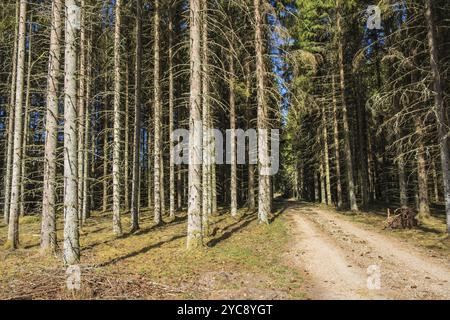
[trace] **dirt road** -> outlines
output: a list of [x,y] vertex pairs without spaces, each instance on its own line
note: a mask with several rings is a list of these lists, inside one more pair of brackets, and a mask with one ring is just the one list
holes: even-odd
[[287,216],[293,227],[293,251],[288,255],[297,266],[305,273],[308,280],[307,290],[311,299],[450,299],[450,259],[446,257],[433,257],[425,251],[391,237],[382,234],[346,220],[338,214],[314,205],[298,203],[288,205]]

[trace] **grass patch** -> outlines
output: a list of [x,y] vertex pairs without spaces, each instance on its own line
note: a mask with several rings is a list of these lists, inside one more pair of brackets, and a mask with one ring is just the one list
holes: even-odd
[[[211,224],[212,236],[205,240],[205,248],[191,252],[186,251],[186,214],[179,214],[176,219],[161,226],[154,226],[150,212],[142,212],[141,230],[133,234],[126,234],[118,239],[112,232],[112,215],[108,213],[94,213],[92,217],[81,230],[82,264],[82,280],[85,287],[76,298],[89,299],[111,299],[115,298],[150,299],[194,298],[199,299],[291,299],[304,297],[301,286],[302,280],[298,272],[285,264],[282,255],[288,244],[287,226],[283,216],[277,216],[270,225],[259,225],[256,220],[256,215],[241,211],[239,220],[233,218],[228,214],[214,217]],[[37,299],[52,298],[73,298],[64,288],[65,274],[60,255],[43,257],[39,251],[39,236],[40,221],[38,217],[26,217],[20,221],[21,249],[14,251],[0,249],[0,298],[24,297]],[[125,231],[131,220],[124,214],[122,221]],[[58,221],[58,239],[62,240],[62,221]],[[1,234],[0,241],[5,241],[5,235]],[[57,245],[63,246],[60,240]]]

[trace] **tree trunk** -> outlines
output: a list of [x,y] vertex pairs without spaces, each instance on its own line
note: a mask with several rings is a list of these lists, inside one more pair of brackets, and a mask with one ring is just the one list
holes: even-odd
[[[83,162],[83,179],[82,177],[83,189],[81,215],[81,225],[88,219],[90,215],[89,196],[88,190],[90,187],[89,179],[91,175],[90,174],[90,156],[94,154],[94,152],[90,153],[91,149],[91,141],[90,136],[93,135],[91,131],[91,108],[92,106],[90,101],[91,97],[92,83],[92,71],[91,73],[92,65],[92,61],[91,57],[92,51],[92,35],[88,38],[87,49],[87,66],[86,79],[85,102],[86,108],[85,112],[84,135],[84,146],[85,150],[83,154],[84,157]],[[92,26],[92,23],[89,24]]]
[[367,153],[368,155],[367,140],[367,117],[365,104],[361,97],[361,90],[360,85],[362,82],[358,73],[357,78],[357,83],[355,84],[356,88],[355,87],[357,98],[358,108],[357,112],[358,122],[358,152],[360,169],[359,172],[359,177],[361,188],[361,192],[362,204],[363,208],[369,204],[369,177],[368,160]]
[[[210,184],[209,188],[210,196],[210,207],[209,214],[213,215],[217,214],[217,194],[216,171],[216,141],[212,134],[209,138],[210,140],[209,152],[210,162]],[[209,106],[209,112],[208,116],[209,128],[214,128],[214,117],[213,110],[211,104]]]
[[446,208],[447,224],[447,232],[450,233],[450,153],[448,145],[447,125],[446,116],[446,109],[444,103],[444,96],[443,87],[439,62],[438,50],[435,32],[436,33],[434,21],[433,9],[431,0],[426,0],[426,9],[425,13],[428,30],[427,36],[429,45],[430,61],[433,78],[433,83],[435,94],[435,103],[438,126],[438,133],[440,141],[441,162],[444,186],[444,195]]
[[343,121],[344,133],[344,149],[345,159],[347,166],[348,194],[350,205],[350,209],[353,211],[358,211],[358,207],[356,198],[354,182],[354,172],[353,167],[352,152],[350,140],[350,129],[347,106],[345,94],[346,88],[346,83],[344,65],[344,50],[342,40],[341,15],[340,11],[341,9],[339,5],[340,2],[338,0],[336,25],[337,29],[336,31],[338,35],[338,52],[339,60],[340,82],[340,89],[342,108]]
[[174,151],[174,145],[172,139],[174,128],[174,75],[173,54],[174,56],[173,47],[173,19],[172,6],[169,9],[169,42],[168,57],[169,79],[169,216],[171,220],[175,219],[175,174]]
[[263,20],[261,14],[261,0],[254,0],[255,30],[256,73],[257,83],[257,107],[258,115],[257,119],[258,133],[258,154],[259,186],[258,209],[258,218],[260,223],[269,223],[268,216],[270,212],[271,201],[270,196],[270,177],[268,174],[269,159],[268,140],[268,124],[268,113],[265,95],[265,76],[263,52],[263,45],[262,24]]
[[19,200],[21,169],[22,147],[22,137],[23,115],[22,111],[24,79],[25,55],[26,21],[27,0],[20,0],[19,23],[17,53],[18,53],[17,60],[15,95],[14,128],[12,169],[11,200],[10,205],[8,237],[8,244],[12,249],[16,249],[19,244]]
[[184,172],[183,177],[183,197],[184,201],[188,206],[188,200],[189,186],[189,182],[188,180],[189,176],[189,172],[188,170]]
[[[255,193],[255,166],[249,160],[248,169],[248,199],[247,203],[248,209],[252,212],[254,212],[256,208]],[[250,130],[251,128],[252,114],[251,97],[252,91],[251,84],[251,80],[250,63],[245,63],[246,81],[246,88],[247,92],[246,99],[246,113],[247,129]],[[251,156],[249,153],[249,159]]]
[[77,19],[77,10],[79,10],[74,0],[66,0],[65,43],[65,69],[64,88],[65,92],[64,101],[64,251],[64,263],[68,265],[78,264],[80,257],[79,234],[78,219],[77,170],[77,95],[76,89],[77,85],[76,76],[77,55],[76,32],[77,34],[75,23]]
[[324,144],[323,148],[324,152],[325,175],[326,195],[326,203],[329,205],[333,204],[332,203],[331,192],[331,178],[329,160],[329,154],[328,133],[328,122],[327,118],[326,109],[324,106],[322,110],[323,132],[323,138]]
[[418,200],[419,216],[421,219],[430,217],[429,199],[428,194],[428,179],[426,163],[426,152],[423,140],[423,130],[422,125],[418,116],[415,116],[414,119],[415,124],[416,132],[418,136],[417,161],[417,168],[418,190]]
[[[96,164],[97,157],[96,155],[99,149],[98,136],[98,132],[95,132],[96,123],[93,123],[91,127],[90,138],[90,150],[91,154],[90,161],[90,177],[95,178],[98,167]],[[93,183],[89,183],[89,206],[90,210],[94,209],[96,205],[95,184]],[[98,107],[93,105],[94,116],[100,121]],[[90,214],[88,210],[88,217]],[[92,80],[92,74],[91,77]]]
[[[164,157],[164,147],[162,142],[161,154],[160,159],[160,191],[161,197],[160,195],[161,203],[161,216],[165,214],[166,211],[165,206],[165,193],[164,174],[164,163],[163,165]],[[162,123],[161,132],[161,136],[164,137],[164,126]],[[161,222],[163,222],[162,219]]]
[[368,143],[368,152],[369,174],[369,178],[370,191],[369,198],[371,202],[374,202],[377,198],[377,182],[378,168],[373,144],[373,138],[370,134],[367,141]]
[[154,18],[154,222],[158,225],[162,223],[162,203],[161,195],[163,191],[161,184],[161,180],[160,176],[162,171],[160,158],[162,157],[161,151],[162,145],[161,141],[162,135],[161,130],[162,113],[160,79],[160,15],[159,0],[154,0],[154,11],[155,9]]
[[129,145],[130,141],[129,134],[130,130],[129,129],[129,80],[129,60],[127,56],[126,60],[125,83],[125,123],[124,128],[125,132],[124,143],[124,170],[123,174],[124,178],[124,208],[126,212],[130,209],[129,196]]
[[202,124],[203,128],[203,135],[202,140],[203,148],[202,179],[202,186],[203,190],[202,197],[202,224],[203,236],[208,236],[210,232],[209,223],[211,212],[211,156],[210,151],[211,147],[210,124],[210,113],[209,84],[210,80],[209,75],[209,48],[208,27],[209,29],[208,20],[208,5],[207,0],[202,0],[202,106],[203,120]]
[[[236,109],[235,86],[235,75],[233,55],[234,54],[232,45],[230,49],[229,68],[229,97],[230,119],[230,147],[231,164],[230,195],[230,200],[231,216],[237,218],[237,160],[236,131]],[[230,41],[233,42],[233,39]]]
[[13,146],[13,141],[14,113],[15,99],[16,89],[17,57],[17,45],[19,22],[19,11],[20,1],[18,0],[16,1],[15,18],[15,26],[14,45],[12,61],[13,65],[12,67],[11,82],[10,90],[9,107],[9,111],[7,133],[7,143],[6,147],[7,151],[6,162],[6,170],[4,183],[5,189],[4,193],[5,197],[4,212],[4,223],[8,225],[9,219],[9,213],[11,193],[11,174],[12,168]]
[[183,186],[182,165],[177,165],[177,207],[177,211],[181,211],[183,207]]
[[115,22],[114,45],[114,117],[113,148],[113,231],[118,236],[122,236],[121,215],[120,217],[121,205],[121,187],[120,183],[121,161],[121,115],[121,74],[120,70],[121,54],[120,50],[121,46],[121,31],[122,9],[122,0],[116,0],[115,7]]
[[407,207],[408,205],[407,186],[405,170],[405,162],[403,154],[400,154],[397,161],[399,182],[400,203],[401,208],[402,207]]
[[[216,166],[214,163],[211,167],[211,202],[212,200],[211,209],[211,213],[212,215],[216,215],[218,211],[217,191],[217,179]],[[214,149],[212,153],[213,153],[215,158],[215,149]],[[213,144],[213,148],[215,148],[215,147]]]
[[[382,175],[380,180],[380,186],[382,191],[382,195],[387,206],[390,202],[390,196],[389,192],[390,184],[389,177],[390,179],[390,172],[389,174],[390,169],[388,165],[386,147],[387,141],[384,132],[380,133],[379,151],[382,155],[381,160],[380,167],[381,165]],[[385,121],[383,115],[379,115],[379,125],[382,125]]]
[[318,173],[315,170],[314,173],[314,202],[318,202],[320,199],[320,181]]
[[57,146],[58,122],[58,95],[60,71],[61,48],[62,20],[61,11],[63,8],[62,0],[53,0],[52,5],[52,26],[50,36],[50,46],[48,70],[47,81],[47,99],[45,147],[44,164],[44,178],[43,201],[42,214],[41,237],[41,248],[43,251],[51,249],[53,252],[56,248],[56,160],[57,156],[56,152]]
[[[406,178],[405,165],[406,165],[402,147],[404,145],[401,141],[403,137],[403,133],[399,125],[395,125],[394,129],[397,142],[398,146],[397,147],[397,160],[396,158],[398,175],[399,193],[399,201],[401,207],[407,207],[408,205],[407,182]],[[400,101],[400,95],[395,95],[393,99],[394,108],[395,112],[400,112],[400,107],[399,105]]]
[[303,198],[302,181],[301,168],[301,164],[299,160],[297,160],[295,166],[295,184],[294,197],[296,200],[300,200]]
[[147,131],[147,201],[149,210],[152,210],[151,209],[153,205],[153,183],[154,177],[152,169],[153,164],[152,157],[154,157],[154,154],[152,152],[152,138],[154,138],[154,134],[152,134],[152,127],[151,123],[152,123],[151,107],[149,105],[148,110],[148,115],[149,115]]
[[431,163],[432,167],[431,169],[432,171],[433,182],[434,196],[435,203],[439,203],[441,201],[440,197],[439,186],[439,180],[437,168],[436,164],[436,160],[433,158]]
[[22,217],[25,213],[26,191],[26,179],[27,174],[26,170],[27,166],[27,152],[29,132],[29,119],[30,105],[31,81],[32,65],[33,67],[32,58],[32,27],[33,15],[31,12],[30,17],[28,36],[28,55],[26,89],[25,99],[24,122],[22,149],[21,177],[20,202],[20,214]]
[[[102,189],[102,211],[105,212],[108,210],[108,197],[109,179],[108,175],[109,159],[109,131],[108,122],[109,102],[107,93],[108,83],[108,76],[106,73],[104,81],[105,81],[104,88],[104,101],[103,124],[103,160]],[[108,72],[107,68],[105,68],[105,71]]]
[[319,179],[320,185],[320,200],[322,204],[326,204],[326,184],[325,180],[326,180],[325,176],[324,163],[324,157],[323,152],[321,152],[320,159],[319,173],[320,181]]
[[141,37],[142,27],[142,5],[141,0],[137,0],[136,5],[136,41],[135,64],[135,120],[134,124],[133,155],[133,166],[132,187],[131,210],[131,228],[132,232],[139,230],[139,213],[140,173],[140,168],[141,130],[141,69],[142,47],[142,41]]
[[82,226],[83,220],[81,215],[82,211],[83,195],[83,189],[84,185],[83,181],[84,173],[83,175],[84,165],[84,155],[86,151],[84,143],[85,117],[85,97],[86,75],[86,28],[85,24],[86,18],[86,7],[85,0],[81,0],[81,10],[80,33],[79,65],[79,72],[78,101],[79,105],[78,110],[78,162],[78,207],[80,226]]
[[332,75],[332,88],[333,110],[333,122],[334,138],[335,160],[335,165],[336,183],[337,207],[342,209],[343,204],[342,187],[341,176],[340,153],[339,125],[338,120],[339,115],[338,114],[336,92],[336,88],[335,77],[336,76]]
[[187,248],[191,249],[200,248],[203,244],[202,229],[202,172],[202,133],[201,94],[201,0],[190,0],[190,97],[189,104],[190,108],[189,117],[189,174],[188,217]]

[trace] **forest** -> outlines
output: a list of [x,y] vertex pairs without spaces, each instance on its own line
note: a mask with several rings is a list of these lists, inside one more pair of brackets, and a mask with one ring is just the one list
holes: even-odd
[[1,0],[0,13],[0,206],[3,216],[0,225],[0,299],[414,299],[450,299],[450,163],[449,137],[450,68],[450,1],[441,0]]

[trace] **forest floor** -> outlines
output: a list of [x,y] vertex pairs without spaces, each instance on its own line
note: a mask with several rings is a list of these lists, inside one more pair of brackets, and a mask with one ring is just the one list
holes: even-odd
[[[287,257],[304,272],[307,296],[314,299],[450,299],[450,240],[445,231],[445,223],[435,218],[413,230],[383,230],[383,222],[386,218],[379,210],[368,213],[359,213],[339,212],[322,206],[303,203],[291,203],[286,213],[292,234],[292,248]],[[374,269],[368,272],[369,267],[379,270],[381,287],[368,289],[368,279]]]
[[[219,216],[213,218],[212,236],[206,240],[206,248],[192,254],[185,251],[186,238],[186,215],[180,213],[175,221],[167,221],[163,226],[154,226],[149,212],[143,212],[140,232],[117,238],[112,233],[111,213],[96,213],[83,228],[81,234],[81,274],[82,287],[80,291],[70,292],[66,289],[66,275],[60,256],[44,257],[39,252],[39,218],[30,216],[22,217],[20,226],[21,238],[21,248],[13,252],[1,248],[5,242],[6,226],[0,224],[0,299],[304,299],[303,281],[299,270],[284,259],[283,253],[289,242],[289,237],[285,217],[281,215],[281,208],[273,217],[272,225],[258,225],[256,215],[241,211],[241,218],[237,221],[224,212]],[[62,239],[62,221],[58,221],[58,239]],[[128,215],[123,215],[123,227],[130,225]]]
[[[15,251],[3,249],[7,227],[0,224],[0,299],[437,299],[450,298],[450,239],[445,234],[445,222],[441,219],[434,219],[417,229],[393,231],[383,230],[384,215],[382,210],[374,210],[369,213],[338,212],[325,206],[289,201],[275,203],[277,210],[269,226],[258,225],[255,215],[242,210],[240,220],[233,219],[224,211],[213,219],[212,236],[206,240],[206,249],[188,254],[185,249],[186,233],[186,215],[180,213],[175,221],[167,221],[163,226],[154,226],[149,211],[142,213],[141,231],[118,238],[112,234],[111,213],[95,213],[81,231],[82,258],[81,267],[82,289],[71,293],[66,288],[66,274],[59,255],[44,257],[39,252],[39,217],[29,216],[20,218],[21,248]],[[367,290],[367,268],[372,265],[379,266],[381,273],[381,290]],[[62,221],[58,221],[58,238],[62,239]],[[129,215],[123,215],[123,226],[129,226]]]

